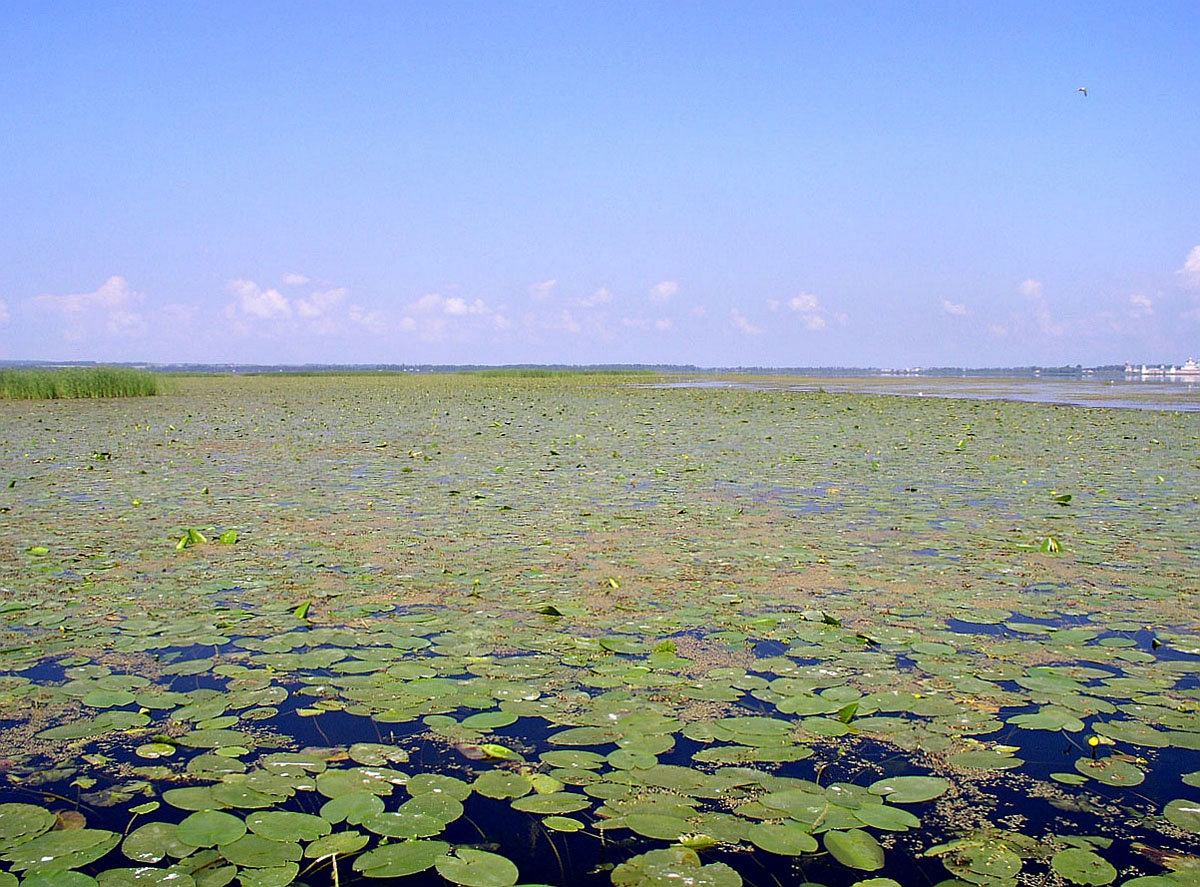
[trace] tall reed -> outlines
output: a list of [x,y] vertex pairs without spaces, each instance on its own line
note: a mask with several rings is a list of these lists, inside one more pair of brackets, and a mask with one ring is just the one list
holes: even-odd
[[161,388],[159,378],[149,371],[128,368],[100,366],[94,367],[42,369],[0,369],[0,399],[30,399],[97,398],[151,396],[158,394]]

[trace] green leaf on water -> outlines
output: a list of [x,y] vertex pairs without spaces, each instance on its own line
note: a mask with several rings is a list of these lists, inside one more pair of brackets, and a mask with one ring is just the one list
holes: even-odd
[[450,845],[442,841],[420,840],[411,840],[398,843],[385,844],[363,854],[354,860],[353,869],[370,878],[398,878],[424,871],[434,866],[436,860],[446,855],[450,849]]
[[897,804],[919,803],[939,797],[949,789],[950,785],[949,781],[941,777],[923,776],[900,776],[881,779],[871,784],[867,790],[872,794],[882,796],[890,803]]
[[823,839],[826,850],[836,859],[845,866],[859,870],[872,871],[882,868],[884,864],[884,851],[876,839],[867,832],[860,829],[851,829],[846,831],[834,830],[826,832]]
[[450,855],[438,857],[434,863],[439,874],[447,880],[465,887],[510,887],[517,882],[519,875],[518,867],[505,857],[498,854],[466,847],[459,847]]
[[1200,802],[1183,799],[1176,799],[1169,802],[1164,809],[1164,816],[1169,822],[1186,831],[1193,833],[1200,833]]
[[1117,870],[1100,856],[1089,850],[1073,847],[1058,852],[1051,858],[1051,864],[1056,873],[1074,883],[1088,885],[1107,885],[1117,878]]
[[240,818],[225,812],[212,810],[194,812],[179,823],[176,835],[181,843],[197,847],[211,847],[221,844],[228,844],[245,835],[247,830],[246,823]]

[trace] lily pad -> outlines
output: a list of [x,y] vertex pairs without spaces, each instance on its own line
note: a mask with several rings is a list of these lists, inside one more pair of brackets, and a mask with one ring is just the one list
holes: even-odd
[[368,878],[398,878],[424,871],[434,866],[435,862],[450,851],[450,845],[442,841],[412,840],[398,843],[386,844],[369,851],[356,858],[352,868]]
[[872,871],[882,868],[884,864],[884,851],[875,838],[861,829],[852,829],[845,831],[832,830],[825,833],[823,840],[826,850],[836,859],[845,866],[859,870]]
[[177,829],[176,836],[181,843],[195,847],[213,847],[219,844],[229,844],[245,835],[247,830],[246,823],[240,818],[224,812],[213,810],[206,810],[193,813],[180,822]]
[[230,843],[218,846],[219,854],[232,863],[241,867],[260,868],[278,866],[288,862],[298,862],[302,857],[302,851],[297,843],[268,840],[252,833],[247,833],[242,837]]
[[1176,799],[1169,802],[1164,809],[1164,815],[1169,822],[1186,831],[1194,833],[1200,833],[1200,802],[1195,802],[1185,799]]
[[447,880],[465,887],[510,887],[517,882],[519,875],[518,867],[505,857],[498,854],[466,847],[455,848],[453,855],[439,856],[434,863],[439,874]]
[[304,857],[316,859],[332,855],[345,856],[353,855],[367,845],[369,839],[367,835],[354,831],[344,831],[330,834],[313,841],[304,848]]
[[0,855],[0,859],[9,863],[11,871],[38,870],[58,870],[79,868],[104,856],[120,842],[120,835],[105,829],[83,829],[49,831],[9,849]]
[[873,794],[883,797],[890,803],[908,804],[924,802],[939,797],[949,789],[950,782],[942,777],[920,776],[899,776],[879,780],[871,784],[867,789]]
[[1100,856],[1092,851],[1081,848],[1072,847],[1058,852],[1051,858],[1051,864],[1055,872],[1073,883],[1089,885],[1105,885],[1113,882],[1117,876],[1117,870]]
[[699,857],[694,850],[681,846],[651,851],[634,857],[616,866],[611,873],[612,887],[652,887],[670,884],[690,884],[699,887],[741,887],[743,882],[737,872],[724,863],[713,863],[702,865]]
[[772,853],[792,856],[815,852],[818,848],[817,841],[807,829],[798,822],[780,824],[760,823],[752,825],[746,832],[747,839],[760,849]]
[[314,841],[330,833],[331,827],[330,822],[318,816],[294,811],[269,811],[261,813],[253,813],[246,818],[246,825],[256,834],[266,839],[278,841]]

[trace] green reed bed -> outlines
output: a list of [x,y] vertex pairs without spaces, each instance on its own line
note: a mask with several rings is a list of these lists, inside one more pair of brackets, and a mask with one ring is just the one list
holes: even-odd
[[17,400],[80,398],[136,397],[157,395],[160,390],[160,379],[149,371],[112,367],[88,367],[84,368],[39,369],[14,369],[0,370],[0,399]]

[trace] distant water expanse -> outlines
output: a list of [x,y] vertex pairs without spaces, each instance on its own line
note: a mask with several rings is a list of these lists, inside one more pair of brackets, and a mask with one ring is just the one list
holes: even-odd
[[[770,390],[849,392],[902,396],[1038,402],[1087,407],[1200,412],[1200,376],[1146,377],[1127,375],[1120,365],[1093,367],[930,368],[917,371],[886,371],[873,368],[837,367],[779,368],[713,368],[690,365],[634,364],[606,365],[516,364],[501,367],[486,365],[330,364],[275,364],[121,363],[157,372],[176,373],[229,374],[446,373],[483,371],[533,375],[570,371],[645,372],[675,377],[675,381],[648,383],[656,387],[716,387]],[[0,361],[0,367],[95,366],[94,362]]]
[[720,387],[771,390],[848,392],[915,397],[928,397],[1023,401],[1090,407],[1175,411],[1200,411],[1200,380],[1176,381],[1126,379],[1053,379],[1030,377],[1009,378],[886,376],[796,378],[788,376],[766,376],[742,379],[725,376],[697,376],[677,382],[664,383],[666,387]]

